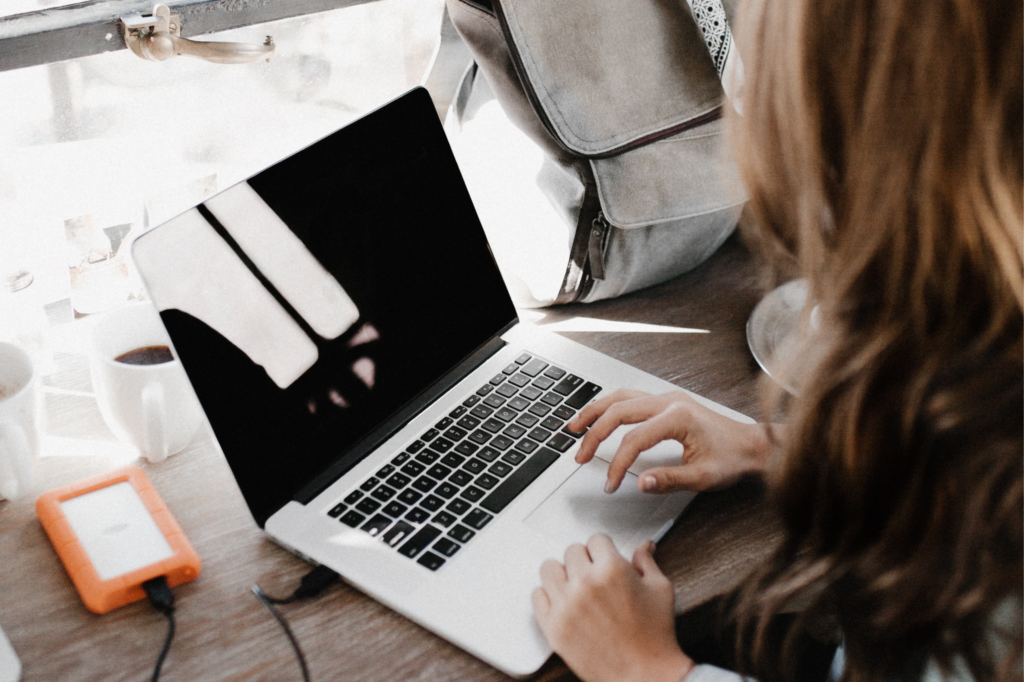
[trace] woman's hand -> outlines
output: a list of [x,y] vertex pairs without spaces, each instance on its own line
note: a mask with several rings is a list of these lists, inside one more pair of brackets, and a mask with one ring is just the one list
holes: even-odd
[[605,490],[610,493],[618,488],[627,470],[642,452],[665,440],[676,440],[684,446],[681,465],[649,469],[641,474],[637,484],[641,491],[664,493],[679,489],[700,490],[728,487],[747,474],[764,472],[771,445],[763,425],[743,424],[708,409],[682,391],[656,395],[627,390],[618,390],[586,407],[567,424],[568,429],[579,432],[589,426],[576,457],[576,462],[585,463],[592,459],[599,445],[620,425],[641,423],[625,436],[609,467]]
[[608,535],[592,536],[585,545],[574,544],[566,551],[564,564],[549,559],[541,567],[541,585],[532,594],[534,611],[541,629],[554,649],[577,675],[588,682],[679,682],[695,664],[680,648],[675,638],[674,621],[674,592],[670,582],[656,565],[652,556],[655,543],[649,542],[637,549],[631,563],[621,556]]

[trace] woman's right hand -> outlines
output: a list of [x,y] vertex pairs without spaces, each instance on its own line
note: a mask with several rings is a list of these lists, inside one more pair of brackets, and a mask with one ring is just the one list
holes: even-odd
[[619,487],[627,470],[642,452],[665,440],[677,440],[684,448],[680,465],[645,470],[639,477],[638,486],[641,491],[665,493],[680,489],[698,491],[728,487],[747,474],[764,473],[771,446],[765,426],[761,424],[744,424],[719,414],[702,405],[683,391],[657,395],[621,389],[586,406],[566,426],[577,433],[590,425],[576,456],[577,463],[586,463],[592,459],[599,445],[621,424],[640,424],[624,437],[610,464],[605,491],[611,493]]

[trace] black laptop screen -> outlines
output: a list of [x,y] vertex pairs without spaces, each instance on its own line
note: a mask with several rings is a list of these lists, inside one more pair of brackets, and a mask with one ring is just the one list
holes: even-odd
[[134,244],[134,257],[254,517],[260,525],[299,490],[438,379],[515,320],[516,313],[488,249],[485,236],[428,95],[419,88],[148,233]]

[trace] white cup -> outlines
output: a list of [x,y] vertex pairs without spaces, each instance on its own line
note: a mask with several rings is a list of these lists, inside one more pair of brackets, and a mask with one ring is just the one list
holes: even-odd
[[33,483],[33,467],[39,451],[38,404],[38,393],[36,372],[28,354],[16,345],[0,342],[0,496],[13,500],[23,496],[30,491]]
[[119,356],[137,349],[155,346],[171,347],[171,341],[155,308],[148,304],[137,304],[103,314],[92,331],[89,351],[92,379],[101,414],[115,435],[135,446],[151,462],[159,462],[187,447],[202,421],[202,412],[183,367],[177,358],[157,364],[129,364],[115,360]]

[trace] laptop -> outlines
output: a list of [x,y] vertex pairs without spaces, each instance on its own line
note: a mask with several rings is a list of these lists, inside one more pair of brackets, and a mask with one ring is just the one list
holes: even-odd
[[[593,461],[581,467],[573,460],[580,439],[564,425],[585,404],[621,386],[660,394],[678,387],[536,326],[520,323],[428,93],[419,87],[139,237],[132,254],[255,521],[273,541],[311,562],[327,565],[360,590],[507,674],[523,677],[537,670],[552,653],[533,617],[530,596],[545,558],[561,558],[568,545],[605,531],[627,557],[645,540],[663,536],[690,501],[693,494],[643,495],[636,489],[636,475],[648,467],[679,462],[682,445],[666,442],[640,455],[616,494],[602,492],[607,468],[625,428],[604,444]],[[698,396],[707,406],[742,422],[750,419]]]

